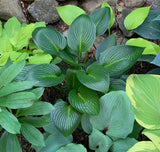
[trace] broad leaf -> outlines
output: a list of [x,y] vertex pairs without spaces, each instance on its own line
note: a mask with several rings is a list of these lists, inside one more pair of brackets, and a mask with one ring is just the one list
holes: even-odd
[[59,32],[53,29],[49,28],[38,28],[33,32],[32,37],[33,35],[33,39],[37,46],[41,49],[47,53],[51,54],[52,55],[57,54],[58,51],[59,53],[59,51],[64,49],[66,45],[66,40],[64,36]]
[[92,130],[92,126],[90,122],[90,116],[89,115],[85,115],[85,113],[82,117],[81,124],[82,128],[86,133],[91,134]]
[[15,116],[6,110],[2,109],[0,113],[0,125],[8,132],[14,134],[20,133],[21,124],[20,124]]
[[99,59],[100,53],[104,52],[105,50],[113,46],[116,46],[117,45],[117,41],[116,34],[112,34],[112,35],[108,37],[104,40],[103,41],[97,48],[95,53],[95,57],[97,61]]
[[159,91],[160,93],[160,76],[158,75],[150,75],[144,74],[146,75],[132,75],[128,77],[127,81],[126,90],[127,94],[132,102],[132,104],[134,108],[135,117],[138,123],[145,128],[150,129],[160,129],[160,122],[159,124],[160,113],[159,108],[160,110],[160,99],[159,101],[160,96]]
[[0,77],[0,88],[3,86],[5,86],[13,80],[20,72],[23,68],[25,64],[25,63],[23,60],[22,62],[16,63],[14,63],[7,68],[5,69],[4,70],[1,74]]
[[86,71],[82,70],[79,70],[77,73],[77,77],[80,82],[84,85],[89,88],[103,93],[107,93],[109,86],[109,76],[108,72],[106,72],[104,67],[102,65],[94,64],[95,63],[91,64],[91,65],[87,67]]
[[85,114],[92,115],[98,115],[99,113],[100,107],[99,100],[98,96],[96,92],[83,86],[81,86],[77,89],[79,90],[74,89],[70,91],[68,98],[71,105],[78,111]]
[[144,48],[132,46],[127,46],[121,45],[119,46],[114,46],[107,49],[103,52],[100,54],[99,61],[105,68],[108,72],[109,72],[110,76],[118,76],[122,74],[131,68],[140,56],[141,56],[144,49]]
[[71,25],[71,24],[76,18],[82,14],[85,14],[85,11],[79,7],[72,5],[66,5],[64,6],[56,7],[57,10],[59,15],[60,15],[61,18],[66,24]]
[[22,152],[18,139],[16,135],[11,134],[7,132],[4,132],[1,137],[0,140],[0,151],[3,152]]
[[39,88],[32,89],[30,92],[34,93],[36,96],[37,101],[41,96],[42,98],[42,96],[44,92],[44,88],[42,87],[37,87]]
[[64,80],[64,76],[65,75],[61,74],[61,71],[59,67],[53,64],[41,64],[43,65],[38,65],[32,68],[29,73],[28,79],[32,81],[37,81],[39,82],[35,85],[38,86],[47,87],[54,86],[60,83]]
[[21,127],[21,130],[22,134],[28,141],[34,145],[41,146],[45,146],[44,139],[44,138],[41,132],[32,125],[25,123],[23,123]]
[[38,128],[43,127],[50,124],[50,122],[48,121],[49,120],[42,117],[34,117],[28,116],[30,117],[24,117],[17,119],[22,123],[27,123],[33,125],[33,126]]
[[0,98],[0,106],[7,107],[12,109],[25,108],[29,107],[33,104],[36,99],[36,95],[34,93],[28,92],[19,92],[17,93],[11,94]]
[[40,148],[41,147],[37,147],[40,149],[35,151],[38,152],[55,152],[60,148],[63,146],[65,146],[67,144],[71,143],[73,141],[73,137],[72,136],[66,137],[65,137],[61,134],[57,132],[56,133],[49,135],[45,141],[45,145],[47,146]]
[[130,13],[125,19],[124,22],[124,24],[127,30],[132,30],[136,28],[142,24],[148,15],[149,13],[150,7],[141,7],[143,8],[138,8]]
[[160,67],[160,51],[151,63],[156,65]]
[[101,97],[100,100],[100,112],[99,116],[92,116],[90,117],[90,121],[93,127],[99,130],[103,130],[105,133],[107,135],[113,139],[114,140],[118,139],[119,138],[126,138],[131,132],[133,128],[134,120],[134,115],[132,106],[130,101],[128,97],[124,91],[114,91],[109,93],[108,93]]
[[139,142],[136,144],[131,148],[126,152],[159,152],[159,150],[155,147],[153,143],[149,141],[141,141],[143,142]]
[[45,115],[50,113],[55,109],[53,105],[47,102],[39,101],[40,102],[36,102],[30,107],[23,109],[20,110],[18,116],[29,115]]
[[83,52],[89,50],[93,44],[95,39],[96,33],[96,29],[95,25],[88,15],[80,15],[79,17],[75,19],[69,28],[67,38],[68,44],[71,49],[76,51]]
[[96,36],[98,36],[104,34],[108,28],[110,24],[111,15],[110,12],[110,8],[106,7],[102,8],[101,8],[93,12],[90,16],[91,20],[92,19],[96,26]]
[[134,32],[135,32],[139,35],[140,35],[145,38],[150,39],[160,39],[160,29],[159,22],[152,20],[155,18],[158,16],[159,16],[160,12],[160,9],[155,9],[157,10],[150,10],[148,17],[146,18],[142,25],[141,25],[135,29],[134,28]]
[[143,134],[149,138],[151,141],[152,139],[152,141],[159,151],[160,149],[160,130],[154,130],[144,129],[142,133]]
[[93,130],[90,136],[89,137],[89,145],[90,149],[95,150],[97,152],[108,152],[108,151],[110,148],[112,144],[112,140],[107,136],[102,133],[96,129],[93,128]]
[[160,50],[160,47],[156,44],[154,43],[141,38],[133,38],[129,40],[128,40],[126,44],[127,45],[133,46],[144,47],[145,48],[143,52],[143,54],[150,54],[157,55]]
[[55,152],[87,152],[86,148],[82,145],[80,144],[76,144],[72,143],[70,144],[66,144],[68,145],[64,146]]
[[78,126],[81,119],[81,114],[74,109],[73,109],[71,105],[69,105],[63,101],[61,100],[59,100],[55,105],[55,109],[51,114],[51,118],[54,123],[59,131],[63,133],[65,136],[69,136],[77,127]]
[[125,91],[126,84],[125,81],[124,81],[121,79],[111,79],[109,89],[111,91],[116,91],[121,90]]
[[25,90],[30,89],[37,83],[35,82],[28,81],[24,81],[22,82],[14,82],[10,83],[1,89],[0,90],[0,97],[8,95],[12,93]]
[[104,7],[108,7],[110,9],[110,13],[111,17],[110,22],[109,29],[112,27],[115,21],[115,16],[113,11],[110,5],[104,1],[105,2],[103,2],[101,7],[103,8]]
[[127,152],[127,150],[128,150],[134,145],[138,142],[138,141],[133,138],[127,138],[125,139],[120,139],[114,142],[111,148],[111,151],[114,152]]

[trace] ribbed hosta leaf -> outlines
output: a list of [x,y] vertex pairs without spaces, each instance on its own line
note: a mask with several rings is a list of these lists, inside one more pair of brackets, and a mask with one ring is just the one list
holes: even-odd
[[80,144],[76,144],[72,143],[70,144],[66,144],[68,145],[64,146],[55,152],[87,152],[86,148],[82,145]]
[[98,61],[100,54],[101,53],[107,49],[113,46],[117,45],[117,41],[116,34],[112,34],[112,35],[108,37],[104,40],[103,40],[101,44],[100,42],[100,44],[97,48],[95,54],[96,61],[97,59]]
[[1,89],[0,90],[0,97],[8,95],[12,93],[25,90],[30,89],[37,83],[35,82],[28,81],[24,81],[22,82],[13,82],[7,85]]
[[125,19],[124,22],[124,24],[127,30],[132,30],[136,28],[143,23],[146,18],[148,15],[150,8],[151,7],[141,7],[143,8],[139,8],[130,13]]
[[151,63],[156,65],[160,67],[160,50],[159,52],[152,62]]
[[36,99],[36,95],[34,93],[28,92],[19,92],[17,93],[11,94],[0,98],[0,106],[7,107],[13,109],[24,108],[29,107],[33,104]]
[[96,35],[98,36],[104,34],[105,32],[108,28],[110,24],[111,15],[110,12],[110,8],[106,7],[102,8],[101,8],[93,12],[90,16],[91,20],[92,19],[96,26]]
[[92,64],[88,67],[87,67],[86,71],[82,70],[79,70],[77,73],[77,77],[80,82],[87,87],[94,90],[105,93],[108,91],[109,85],[109,76],[108,72],[106,72],[104,67],[102,65],[94,64],[94,63]]
[[85,115],[85,113],[82,117],[81,124],[82,128],[86,133],[91,134],[92,130],[92,126],[90,122],[90,116],[89,115]]
[[75,19],[69,28],[67,38],[68,44],[70,48],[76,51],[83,52],[88,50],[89,49],[90,49],[94,42],[96,34],[96,29],[95,25],[88,15],[80,15],[79,17]]
[[54,110],[54,106],[51,104],[47,102],[39,101],[40,102],[35,102],[32,106],[24,109],[20,109],[18,116],[19,114],[19,116],[28,115],[45,115],[50,113]]
[[98,95],[97,96],[96,92],[83,86],[80,86],[78,90],[74,89],[70,91],[69,96],[68,98],[71,105],[77,110],[82,113],[90,115],[98,115],[99,113],[100,107]]
[[64,80],[64,76],[65,75],[61,74],[61,71],[59,67],[53,64],[41,64],[43,65],[38,65],[32,68],[29,73],[28,79],[32,81],[37,81],[38,83],[37,82],[36,86],[40,86],[47,87],[54,86],[60,83]]
[[71,105],[69,105],[63,101],[61,100],[59,100],[55,105],[55,109],[51,114],[52,121],[53,121],[56,126],[58,130],[66,136],[69,136],[76,128],[78,126],[81,119],[81,114],[74,109],[73,109]]
[[20,144],[16,135],[8,133],[9,132],[4,132],[1,137],[0,140],[0,151],[3,152],[22,152],[20,145]]
[[111,151],[114,152],[127,152],[131,147],[137,143],[139,142],[133,138],[127,138],[125,139],[120,139],[114,142],[111,148]]
[[85,11],[79,7],[72,5],[66,5],[64,6],[56,7],[57,10],[59,15],[60,15],[61,18],[66,24],[71,25],[71,24],[76,18],[82,14],[85,14]]
[[61,50],[65,48],[66,44],[66,40],[64,36],[59,32],[53,29],[49,28],[45,28],[41,27],[43,28],[38,28],[32,33],[33,39],[37,46],[41,49],[47,53],[51,54],[52,55],[56,54]]
[[104,130],[105,133],[114,140],[115,140],[119,138],[126,138],[131,132],[133,128],[134,121],[134,117],[133,108],[130,101],[128,97],[124,91],[114,91],[109,93],[108,93],[101,97],[100,100],[100,112],[99,116],[92,116],[90,117],[90,121],[93,127],[99,130]]
[[144,129],[142,133],[143,134],[149,138],[151,141],[152,139],[152,141],[157,148],[157,150],[158,148],[160,152],[160,129],[158,130],[159,129],[155,130]]
[[2,109],[0,113],[0,125],[8,132],[14,134],[20,133],[21,124],[20,124],[15,116],[6,110],[4,110]]
[[107,49],[103,52],[100,55],[99,61],[105,68],[109,72],[110,76],[118,76],[122,74],[131,68],[140,56],[141,56],[144,49],[144,48],[132,46],[126,46],[123,45],[119,46],[114,46]]
[[107,136],[102,133],[96,129],[93,128],[93,130],[90,136],[89,137],[89,146],[91,149],[96,151],[97,152],[108,152],[108,151],[110,148],[112,144],[112,140]]
[[155,9],[157,10],[150,10],[150,11],[147,18],[145,20],[140,26],[135,29],[134,28],[134,32],[135,32],[141,36],[148,39],[160,39],[160,30],[159,21],[157,21],[153,20],[157,18],[155,17],[158,17],[160,13],[160,9]]
[[135,117],[138,123],[142,126],[148,129],[160,129],[160,122],[159,124],[160,118],[160,110],[159,112],[160,106],[160,82],[160,76],[158,75],[132,75],[128,77],[127,81],[126,90],[127,94],[131,100],[134,108]]
[[159,151],[151,141],[142,141],[140,142],[139,142],[136,144],[131,148],[126,152],[159,152]]
[[31,124],[23,123],[21,127],[21,131],[23,136],[31,143],[34,145],[41,146],[45,146],[44,139],[44,138],[41,132],[32,125]]

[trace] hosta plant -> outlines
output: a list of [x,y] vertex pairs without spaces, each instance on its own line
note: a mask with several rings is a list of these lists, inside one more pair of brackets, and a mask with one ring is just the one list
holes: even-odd
[[32,37],[32,33],[35,28],[40,27],[45,27],[45,22],[40,22],[28,24],[23,23],[22,25],[19,21],[18,21],[16,17],[12,17],[4,24],[4,28],[0,20],[0,66],[1,67],[5,64],[9,57],[10,57],[11,61],[15,63],[19,62],[25,59],[26,60],[26,64],[35,64],[50,63],[50,62],[52,58],[50,55],[45,53],[40,49],[32,42],[30,41]]
[[[39,99],[43,93],[44,89],[43,87],[33,87],[35,86],[37,82],[29,81],[15,81],[16,76],[21,72],[25,65],[25,61],[24,60],[18,63],[14,63],[13,65],[9,59],[6,64],[0,69],[0,123],[1,129],[3,133],[0,139],[0,151],[3,152],[22,152],[17,136],[17,134],[22,134],[26,139],[27,140],[34,145],[41,146],[45,146],[43,134],[36,128],[42,127],[49,124],[49,121],[41,116],[44,115],[49,114],[54,108],[50,103],[39,101]],[[34,117],[37,116],[39,117]]]

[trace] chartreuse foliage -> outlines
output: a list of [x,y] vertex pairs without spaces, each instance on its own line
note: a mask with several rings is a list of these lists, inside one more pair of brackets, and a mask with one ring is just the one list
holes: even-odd
[[45,27],[45,23],[44,22],[40,22],[28,24],[23,23],[22,25],[15,17],[11,17],[4,25],[4,28],[2,28],[2,25],[0,21],[0,67],[1,67],[5,64],[9,57],[12,61],[13,62],[19,62],[25,59],[26,59],[26,64],[37,64],[48,63],[50,62],[52,58],[50,55],[45,53],[41,50],[35,46],[35,48],[30,41],[30,40],[32,37],[32,33],[35,28],[40,27]]
[[25,61],[24,60],[18,63],[12,63],[9,59],[8,61],[0,70],[0,123],[1,127],[5,130],[3,134],[0,139],[0,151],[5,152],[20,152],[22,151],[18,140],[16,134],[22,133],[23,136],[31,143],[38,146],[45,146],[43,134],[37,129],[37,127],[41,127],[49,124],[48,120],[41,117],[32,117],[35,115],[44,115],[49,113],[54,110],[54,108],[50,103],[39,101],[40,96],[43,94],[44,89],[40,87],[38,88],[33,88],[36,84],[38,82],[30,81],[15,81],[16,76],[21,72],[25,65]]
[[136,121],[142,126],[146,129],[141,133],[148,137],[151,141],[146,141],[137,143],[136,145],[131,148],[128,152],[144,151],[147,152],[151,151],[158,152],[160,149],[160,126],[159,122],[160,114],[159,110],[160,106],[159,96],[160,86],[160,76],[158,75],[132,75],[128,77],[127,82],[126,91],[128,95],[132,102],[134,109]]

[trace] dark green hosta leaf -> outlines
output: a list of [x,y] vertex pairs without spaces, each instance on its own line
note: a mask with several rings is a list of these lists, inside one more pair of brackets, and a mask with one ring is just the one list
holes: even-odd
[[118,139],[119,138],[126,138],[131,132],[133,128],[134,120],[134,114],[132,105],[130,100],[124,91],[114,91],[107,94],[106,94],[100,98],[100,112],[99,116],[92,116],[90,117],[90,121],[93,127],[99,130],[104,130],[105,133],[114,140]]
[[32,89],[30,92],[34,93],[36,96],[37,101],[43,94],[44,90],[44,88],[42,87],[37,87],[39,88]]
[[22,134],[28,141],[34,145],[39,146],[45,146],[44,138],[41,132],[32,125],[31,124],[23,123],[21,126],[21,130]]
[[126,82],[121,79],[112,79],[110,83],[109,90],[114,91],[122,90],[125,91],[126,83]]
[[43,27],[39,28],[35,29],[35,30],[32,35],[33,37],[33,39],[37,46],[41,49],[47,53],[51,54],[52,55],[57,54],[58,51],[59,53],[59,51],[64,49],[66,45],[66,40],[64,36],[59,32],[51,28],[46,28]]
[[77,110],[82,113],[90,115],[97,115],[99,114],[100,106],[99,100],[98,96],[96,92],[83,86],[80,86],[78,90],[74,89],[70,91],[68,98],[71,105]]
[[59,100],[55,105],[55,109],[51,114],[51,118],[54,123],[61,133],[62,132],[65,136],[69,136],[77,127],[78,126],[81,119],[81,114],[74,109],[73,109],[71,105],[69,105],[63,101],[61,100]]
[[19,92],[17,93],[11,94],[0,98],[0,106],[7,107],[12,109],[25,108],[29,107],[33,104],[36,99],[36,95],[34,93],[28,92]]
[[98,60],[100,55],[100,53],[104,52],[105,50],[113,46],[116,46],[117,44],[117,40],[115,32],[113,35],[112,33],[112,35],[108,37],[104,40],[102,42],[97,48],[95,53],[95,57],[97,61]]
[[155,9],[157,10],[150,10],[148,17],[146,18],[142,25],[141,25],[135,29],[134,28],[134,32],[135,32],[145,38],[150,39],[160,39],[160,22],[158,21],[154,21],[154,19],[155,19],[159,16],[160,12],[160,9]]
[[117,45],[119,46],[114,46],[105,50],[105,51],[100,54],[99,62],[104,66],[107,71],[108,69],[108,73],[109,71],[110,76],[118,76],[122,74],[131,68],[140,56],[141,56],[144,49],[145,48],[132,46]]
[[21,109],[18,114],[18,116],[29,115],[45,115],[50,113],[55,109],[53,105],[47,102],[39,101],[40,102],[35,102],[32,106],[24,109]]
[[11,134],[7,132],[4,132],[0,139],[0,151],[3,152],[22,152],[18,139],[16,135]]
[[0,125],[8,132],[14,134],[20,133],[21,124],[20,124],[15,116],[6,110],[2,109],[0,113]]
[[79,17],[74,20],[69,28],[67,38],[68,44],[71,49],[76,51],[83,52],[89,50],[93,44],[95,39],[96,33],[96,29],[95,25],[88,15],[80,15]]
[[131,147],[135,145],[138,141],[133,138],[127,138],[125,139],[121,139],[114,142],[111,148],[111,151],[114,152],[127,152]]
[[86,148],[82,145],[80,144],[76,144],[72,143],[70,144],[66,144],[68,145],[64,146],[55,152],[87,152]]
[[112,144],[112,140],[110,138],[99,131],[96,129],[94,127],[92,133],[89,137],[89,145],[90,149],[95,150],[97,152],[108,152],[108,151],[110,148]]
[[85,115],[85,113],[82,117],[81,124],[82,128],[86,133],[91,134],[92,130],[92,126],[90,122],[90,116],[89,115]]
[[[61,134],[58,132],[54,132],[54,133],[50,135],[46,138],[45,143],[46,146],[44,147],[38,147],[39,150],[38,151],[35,147],[36,150],[36,152],[55,152],[60,148],[63,146],[65,146],[67,144],[71,143],[73,141],[73,137],[72,136],[66,137],[65,137]],[[34,147],[36,146],[32,146]]]
[[98,36],[104,34],[105,32],[108,28],[110,24],[111,15],[110,14],[110,8],[108,7],[104,7],[102,8],[101,8],[93,12],[90,16],[91,20],[92,19],[96,26],[96,35]]
[[8,95],[12,93],[25,90],[30,89],[37,83],[35,82],[28,81],[24,81],[22,82],[14,82],[10,83],[1,89],[0,90],[0,97]]
[[151,63],[156,65],[160,67],[160,51]]
[[3,69],[2,73],[0,75],[0,88],[7,85],[9,83],[13,80],[14,80],[15,77],[20,73],[23,68],[25,64],[25,63],[23,60],[22,62],[16,63],[14,63],[8,66],[7,68]]
[[93,90],[94,90],[105,93],[108,91],[109,85],[109,76],[108,72],[106,72],[104,67],[102,65],[94,64],[95,63],[91,64],[91,65],[87,67],[86,71],[82,70],[79,70],[77,73],[77,77],[80,82],[87,87]]
[[47,87],[54,86],[60,83],[64,80],[64,76],[61,72],[60,68],[56,65],[52,64],[41,64],[43,65],[38,65],[32,68],[30,72],[29,73],[28,79],[32,81],[36,81],[39,82],[35,85],[38,86]]
[[38,128],[43,127],[50,124],[50,121],[49,123],[48,119],[41,117],[34,117],[28,116],[30,117],[25,117],[19,118],[19,121],[22,123],[26,123],[34,125],[33,126]]

